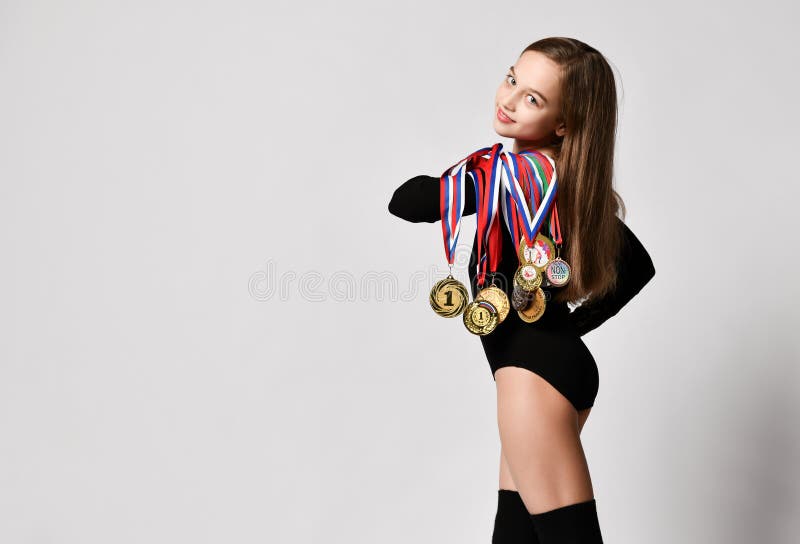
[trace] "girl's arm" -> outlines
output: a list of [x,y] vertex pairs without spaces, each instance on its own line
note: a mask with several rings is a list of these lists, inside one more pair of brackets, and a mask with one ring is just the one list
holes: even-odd
[[[390,213],[404,220],[415,223],[424,222],[433,223],[441,220],[440,201],[440,178],[426,175],[418,175],[405,182],[395,190],[387,208]],[[476,205],[475,186],[468,175],[464,187],[464,216],[476,213]]]
[[617,265],[618,280],[616,289],[597,300],[589,299],[569,314],[578,332],[582,336],[598,327],[611,317],[617,314],[655,275],[655,269],[650,256],[640,241],[621,219],[617,218],[624,234],[624,240],[621,253]]

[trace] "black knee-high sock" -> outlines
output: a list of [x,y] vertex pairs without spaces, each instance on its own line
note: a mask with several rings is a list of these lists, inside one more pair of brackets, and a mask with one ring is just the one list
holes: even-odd
[[497,510],[491,544],[539,544],[530,515],[518,491],[505,489],[498,489],[498,497]]
[[536,514],[529,514],[541,544],[603,544],[596,507],[596,501],[593,499],[560,507],[552,510]]

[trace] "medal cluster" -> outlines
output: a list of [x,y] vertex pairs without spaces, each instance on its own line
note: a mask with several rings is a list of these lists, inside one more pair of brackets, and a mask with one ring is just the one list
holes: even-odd
[[455,317],[462,314],[464,324],[469,331],[478,335],[489,334],[506,318],[510,310],[510,304],[506,293],[501,289],[493,284],[480,290],[474,300],[469,303],[469,294],[464,284],[457,280],[451,275],[437,282],[431,290],[430,299],[431,306],[436,313],[443,317]]
[[555,245],[549,237],[539,233],[533,248],[529,248],[520,240],[518,255],[521,262],[514,275],[511,301],[501,288],[492,284],[480,290],[473,301],[469,303],[469,293],[465,285],[450,274],[435,284],[430,293],[430,305],[437,314],[443,317],[456,317],[462,314],[465,327],[473,334],[484,335],[491,333],[497,326],[505,320],[512,307],[523,322],[532,323],[541,318],[545,311],[547,298],[543,288],[565,286],[570,278],[570,267],[566,261],[556,254]]
[[[441,177],[441,199],[442,229],[446,254],[450,268],[448,276],[434,284],[429,297],[430,305],[436,314],[449,318],[461,315],[468,331],[477,335],[490,335],[508,316],[512,307],[523,322],[532,323],[541,318],[545,310],[547,297],[541,287],[562,287],[570,280],[571,268],[559,255],[562,241],[555,200],[557,181],[554,161],[540,152],[524,152],[517,154],[501,151],[502,145],[496,144],[491,148],[480,149],[447,170]],[[453,254],[457,243],[464,203],[463,193],[467,174],[471,175],[475,184],[478,227],[478,285],[481,289],[470,303],[467,287],[452,276]],[[517,250],[519,265],[514,275],[511,302],[504,290],[493,283],[502,244],[497,210],[501,211]],[[548,224],[556,241],[539,232],[547,212],[552,216]],[[487,265],[492,280],[484,287]],[[526,186],[523,191],[519,179]]]
[[536,237],[533,248],[527,248],[524,239],[520,241],[518,252],[520,263],[513,280],[512,305],[522,320],[529,323],[537,321],[544,313],[547,299],[542,287],[562,287],[568,283],[570,276],[570,268],[566,261],[557,256],[553,257],[555,250],[555,246],[551,239],[540,233]]

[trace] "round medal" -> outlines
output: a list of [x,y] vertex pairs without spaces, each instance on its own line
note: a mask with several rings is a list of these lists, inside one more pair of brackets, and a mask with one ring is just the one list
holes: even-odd
[[475,298],[475,300],[488,300],[496,308],[498,315],[498,324],[502,322],[508,315],[510,308],[510,304],[506,293],[498,287],[494,285],[490,285],[479,292]]
[[566,261],[559,257],[549,262],[545,270],[546,277],[553,286],[560,287],[566,285],[569,281],[571,272],[571,268]]
[[485,335],[490,333],[494,330],[498,323],[498,314],[494,305],[487,300],[476,300],[469,303],[464,311],[463,320],[466,327],[471,333],[478,335]]
[[467,305],[469,297],[466,287],[463,283],[455,279],[452,275],[448,275],[447,277],[437,282],[431,290],[429,298],[430,304],[432,308],[438,315],[449,318],[458,316],[464,311]]
[[527,291],[532,291],[538,288],[541,284],[542,280],[542,276],[537,268],[532,263],[524,263],[519,266],[514,276],[514,283]]
[[539,269],[543,269],[555,256],[555,247],[552,241],[544,234],[538,233],[534,239],[532,247],[527,247],[524,236],[520,239],[520,243],[518,249],[518,256],[521,261],[530,262]]
[[520,319],[528,323],[536,322],[544,313],[546,304],[544,292],[540,288],[536,288],[534,298],[525,309],[518,311]]

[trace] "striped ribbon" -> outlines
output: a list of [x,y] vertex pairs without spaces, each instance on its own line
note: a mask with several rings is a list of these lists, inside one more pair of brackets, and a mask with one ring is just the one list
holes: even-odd
[[[444,245],[448,263],[452,267],[463,215],[465,182],[468,175],[473,182],[476,194],[477,235],[478,245],[478,286],[484,286],[486,272],[495,273],[501,256],[502,241],[497,217],[500,212],[516,248],[519,243],[519,232],[524,236],[528,247],[532,247],[535,238],[550,210],[550,226],[558,225],[556,209],[551,206],[555,200],[557,188],[557,178],[554,160],[539,151],[524,151],[518,154],[503,150],[502,144],[498,143],[490,147],[484,147],[472,153],[446,170],[441,176],[440,207]],[[531,201],[531,208],[526,204]]]

